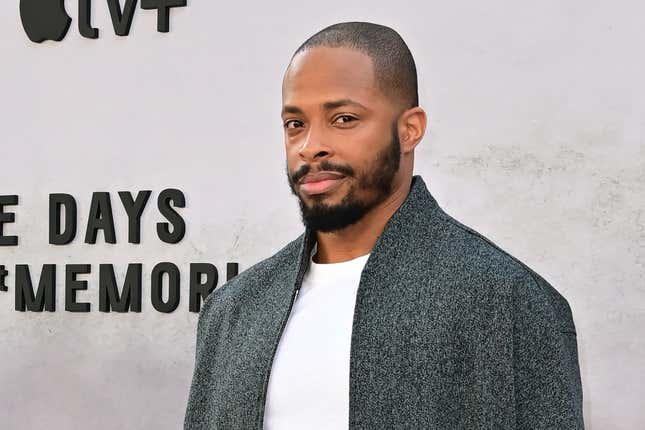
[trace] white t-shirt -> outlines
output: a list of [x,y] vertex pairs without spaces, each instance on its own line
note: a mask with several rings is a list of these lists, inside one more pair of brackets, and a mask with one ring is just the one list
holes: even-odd
[[349,421],[349,363],[354,309],[357,290],[363,268],[370,254],[340,263],[320,264],[313,262],[312,258],[317,250],[317,243],[310,256],[309,265],[276,351],[268,384],[263,427],[267,430],[298,430],[347,429]]

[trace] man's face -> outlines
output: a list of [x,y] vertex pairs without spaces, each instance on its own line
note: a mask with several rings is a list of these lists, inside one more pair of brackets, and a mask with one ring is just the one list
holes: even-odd
[[[355,223],[391,194],[395,176],[399,169],[400,151],[394,105],[377,87],[374,79],[371,59],[361,52],[346,48],[317,47],[299,54],[293,60],[285,75],[283,83],[283,106],[282,119],[284,124],[286,156],[286,172],[291,191],[298,197],[303,223],[314,230],[325,232],[335,231]],[[307,175],[325,171],[334,173],[338,179],[311,182],[303,185],[300,181]]]

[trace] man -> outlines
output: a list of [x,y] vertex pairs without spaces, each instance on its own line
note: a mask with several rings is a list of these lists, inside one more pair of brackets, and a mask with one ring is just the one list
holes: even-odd
[[413,176],[414,149],[425,133],[426,115],[418,105],[416,67],[406,44],[393,29],[372,23],[352,22],[329,26],[308,39],[295,53],[285,73],[282,90],[288,184],[299,202],[305,232],[269,258],[259,262],[212,292],[205,301],[198,320],[195,369],[185,417],[185,429],[533,429],[583,429],[581,380],[578,365],[576,332],[568,302],[542,277],[477,232],[455,220],[441,209],[420,176]]

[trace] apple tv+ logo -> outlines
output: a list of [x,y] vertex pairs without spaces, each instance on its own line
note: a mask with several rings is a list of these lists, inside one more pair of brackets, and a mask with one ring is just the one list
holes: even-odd
[[[65,10],[64,0],[20,0],[20,15],[23,27],[29,39],[37,44],[46,40],[61,41],[68,32],[72,20]],[[114,30],[116,35],[128,36],[138,0],[125,0],[122,8],[119,0],[106,0]],[[157,9],[157,31],[164,32],[169,32],[170,9],[174,7],[183,7],[187,6],[187,0],[141,0],[141,9]],[[92,0],[78,0],[78,27],[81,35],[86,38],[94,39],[98,38],[99,30],[91,26],[91,10]]]

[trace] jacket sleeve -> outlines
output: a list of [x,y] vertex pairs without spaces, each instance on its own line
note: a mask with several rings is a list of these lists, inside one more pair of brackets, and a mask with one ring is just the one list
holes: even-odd
[[220,292],[220,287],[212,291],[207,297],[203,304],[198,316],[195,338],[195,357],[193,374],[186,407],[184,419],[184,429],[191,430],[210,428],[207,420],[208,404],[208,392],[212,387],[210,377],[210,370],[212,365],[209,361],[208,351],[206,350],[207,338],[210,331],[216,331],[218,322],[214,317],[218,315],[213,310],[219,300],[217,296]]
[[577,336],[569,304],[552,286],[537,274],[529,270],[530,279],[514,290],[513,297],[514,314],[513,319],[513,357],[516,430],[539,430],[543,429],[564,430],[584,430],[583,411],[582,405],[583,395],[578,359]]

